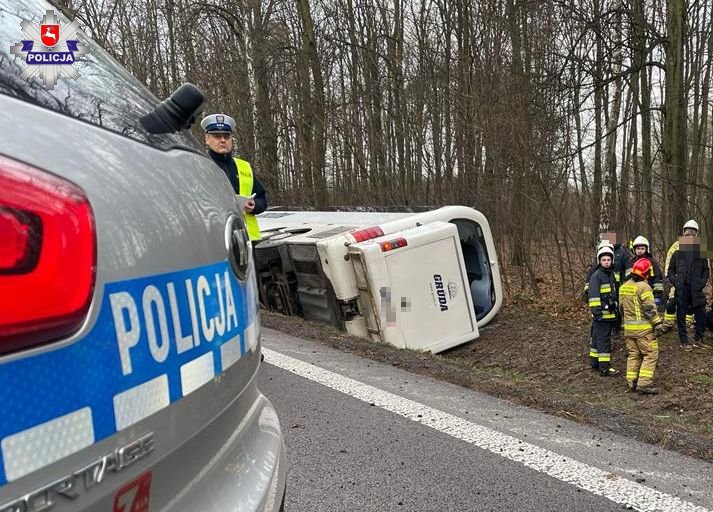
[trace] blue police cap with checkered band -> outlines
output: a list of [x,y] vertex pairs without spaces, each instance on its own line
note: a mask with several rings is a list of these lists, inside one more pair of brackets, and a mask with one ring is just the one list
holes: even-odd
[[212,114],[212,115],[205,116],[201,122],[201,127],[205,133],[232,133],[235,125],[235,121],[232,117],[222,114]]

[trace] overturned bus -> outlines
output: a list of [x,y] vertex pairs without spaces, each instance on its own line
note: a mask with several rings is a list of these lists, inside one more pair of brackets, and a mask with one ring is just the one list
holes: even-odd
[[257,216],[264,239],[253,248],[261,303],[267,309],[329,324],[351,334],[400,347],[437,353],[477,338],[479,329],[493,318],[502,305],[502,285],[496,251],[489,225],[482,212],[463,206],[448,206],[420,213],[332,211],[269,211]]

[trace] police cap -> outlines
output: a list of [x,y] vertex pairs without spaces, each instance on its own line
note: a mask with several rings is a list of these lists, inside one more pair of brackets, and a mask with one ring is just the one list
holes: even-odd
[[235,121],[232,117],[222,114],[212,114],[203,118],[201,122],[201,127],[205,133],[232,133],[235,125]]

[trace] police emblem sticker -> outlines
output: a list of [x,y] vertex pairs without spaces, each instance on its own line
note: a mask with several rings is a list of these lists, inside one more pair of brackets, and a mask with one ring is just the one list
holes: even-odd
[[27,38],[10,47],[11,53],[20,58],[24,62],[21,77],[28,80],[36,77],[40,79],[46,88],[52,90],[61,76],[76,80],[80,75],[75,66],[77,61],[88,53],[89,45],[80,42],[76,37],[79,27],[78,22],[74,21],[62,24],[54,10],[47,10],[39,24],[24,19],[20,25],[23,33]]

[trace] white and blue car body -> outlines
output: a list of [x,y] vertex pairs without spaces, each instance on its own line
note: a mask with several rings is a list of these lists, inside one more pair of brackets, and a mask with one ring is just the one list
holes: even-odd
[[[52,90],[36,79],[22,76],[23,63],[4,46],[0,47],[0,366],[0,512],[65,511],[277,511],[283,502],[286,476],[285,447],[276,411],[255,385],[260,365],[260,321],[253,259],[237,200],[222,172],[187,133],[151,135],[143,131],[138,118],[152,110],[159,101],[92,41],[80,35],[91,51],[75,65],[80,75],[76,80],[61,78]],[[53,6],[37,0],[0,0],[0,40],[11,43],[27,37],[20,29],[23,20],[38,21]]]

